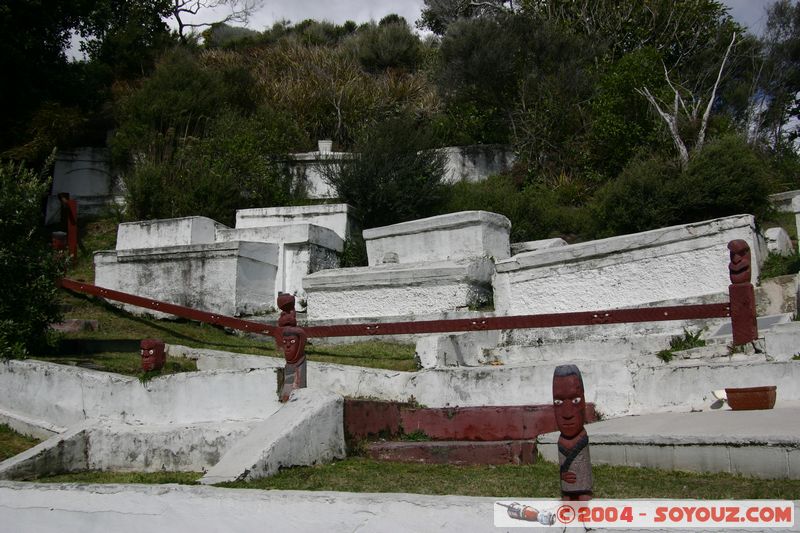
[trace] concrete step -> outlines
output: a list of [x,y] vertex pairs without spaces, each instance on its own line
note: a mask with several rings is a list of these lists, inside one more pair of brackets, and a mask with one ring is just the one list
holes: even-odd
[[[605,464],[703,472],[724,472],[769,479],[800,479],[800,405],[796,402],[788,402],[767,410],[734,411],[725,407],[710,411],[681,413],[663,413],[621,417],[587,425],[586,430],[589,437],[592,465]],[[544,460],[558,462],[557,442],[558,432],[538,436],[538,447]]]
[[[414,407],[398,403],[369,400],[346,399],[344,410],[345,433],[350,440],[378,436],[386,438],[403,434],[420,433],[433,440],[491,441],[531,439],[556,429],[552,404],[535,405],[435,408]],[[596,420],[594,404],[587,404],[587,420]]]
[[474,465],[481,464],[488,465],[511,464],[533,464],[537,457],[535,440],[505,440],[484,442],[464,441],[390,441],[370,443],[367,447],[367,455],[376,460],[400,462],[415,462],[431,464]]

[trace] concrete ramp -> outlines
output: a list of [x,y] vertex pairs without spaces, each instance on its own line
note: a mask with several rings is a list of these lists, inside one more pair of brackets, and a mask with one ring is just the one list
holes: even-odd
[[326,391],[310,389],[298,389],[293,392],[288,402],[267,419],[254,427],[251,432],[235,444],[199,482],[208,485],[231,481],[255,479],[272,475],[282,467],[314,464],[345,457],[345,448],[343,426],[343,397]]

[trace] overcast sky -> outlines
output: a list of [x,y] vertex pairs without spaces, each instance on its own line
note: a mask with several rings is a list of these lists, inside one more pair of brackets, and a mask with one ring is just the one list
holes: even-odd
[[[278,20],[286,19],[296,23],[308,18],[339,23],[349,20],[361,23],[373,20],[377,21],[389,13],[396,13],[404,17],[413,25],[419,16],[424,0],[264,0],[263,6],[252,18],[248,27],[257,31],[262,31]],[[723,0],[722,2],[730,7],[732,16],[741,23],[748,26],[755,33],[759,33],[763,27],[765,20],[764,12],[765,6],[771,4],[773,0]]]

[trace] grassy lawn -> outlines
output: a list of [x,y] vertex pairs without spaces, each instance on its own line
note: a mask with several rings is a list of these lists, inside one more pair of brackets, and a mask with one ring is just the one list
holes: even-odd
[[16,455],[38,444],[40,441],[34,438],[24,436],[14,431],[6,425],[0,424],[0,462]]
[[[426,465],[414,463],[396,463],[380,462],[360,457],[355,457],[327,465],[285,469],[274,476],[255,481],[222,484],[223,487],[258,489],[362,492],[395,492],[440,495],[453,494],[471,496],[534,498],[559,498],[558,466],[543,461],[534,465],[472,466]],[[800,480],[764,480],[726,474],[702,474],[627,467],[595,466],[593,470],[595,481],[595,497],[600,498],[754,499],[800,499]],[[122,483],[191,483],[200,477],[199,473],[156,473],[152,474],[88,472],[43,478],[37,481],[50,482]]]

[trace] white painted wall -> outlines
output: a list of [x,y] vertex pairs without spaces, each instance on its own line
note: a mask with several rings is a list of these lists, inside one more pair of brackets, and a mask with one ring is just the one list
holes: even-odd
[[325,270],[306,276],[303,282],[308,301],[308,316],[309,320],[367,317],[423,315],[447,311],[462,310],[485,303],[491,292],[492,262],[487,258],[479,258],[471,261],[400,264],[386,264],[373,267],[365,267]]
[[530,314],[632,307],[660,301],[694,298],[726,291],[729,284],[727,243],[734,239],[744,239],[751,245],[753,280],[757,280],[763,251],[756,232],[754,218],[748,214],[708,221],[525,253],[497,262],[494,283],[496,312],[504,314]]
[[490,257],[497,260],[509,257],[510,251],[509,236],[511,223],[505,216],[483,211],[467,211],[432,217],[366,230],[362,233],[366,244],[369,266],[384,264],[387,254],[393,255],[400,264],[411,263],[467,259],[477,257]]
[[182,373],[157,377],[143,385],[137,378],[31,360],[10,360],[0,363],[0,409],[12,414],[64,427],[76,425],[90,419],[105,419],[133,424],[191,424],[220,420],[239,421],[266,418],[280,406],[277,395],[277,378],[275,369],[264,369],[252,372],[218,371]]

